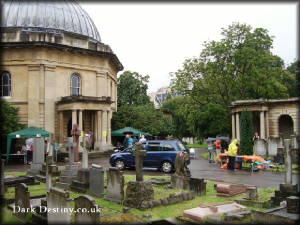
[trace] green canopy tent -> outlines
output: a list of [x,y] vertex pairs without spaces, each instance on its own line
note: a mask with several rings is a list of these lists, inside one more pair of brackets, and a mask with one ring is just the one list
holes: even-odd
[[131,134],[133,136],[141,137],[139,136],[144,135],[146,137],[152,136],[151,134],[141,131],[131,127],[126,127],[118,130],[116,130],[111,132],[111,136],[119,137],[124,136],[127,134]]
[[9,158],[10,151],[12,139],[17,138],[25,138],[42,137],[49,137],[50,135],[50,133],[49,132],[39,128],[31,126],[25,129],[14,132],[11,133],[7,135],[7,148],[6,159],[6,163],[8,162]]

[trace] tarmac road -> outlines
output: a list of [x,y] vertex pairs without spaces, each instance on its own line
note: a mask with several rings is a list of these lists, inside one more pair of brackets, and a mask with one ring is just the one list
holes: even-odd
[[[191,163],[189,166],[191,173],[192,177],[203,178],[209,180],[229,183],[238,184],[245,184],[254,185],[258,187],[279,187],[279,184],[284,183],[284,173],[264,171],[260,171],[251,173],[250,171],[245,169],[241,170],[229,171],[225,169],[221,169],[219,164],[211,164],[206,160],[201,157],[197,157],[197,159],[191,159]],[[109,161],[109,157],[99,157],[101,158],[90,159],[89,164],[90,168],[92,163],[102,165],[107,170],[110,166]],[[25,171],[30,168],[30,165],[16,164],[14,165],[9,165],[5,167],[5,171]],[[159,171],[150,169],[144,169],[144,175],[157,175],[170,176],[170,174],[164,174]],[[293,174],[293,183],[299,183],[299,174]],[[124,173],[127,174],[135,174],[135,170],[125,170]],[[203,150],[199,150],[198,155],[199,156],[206,151],[204,148]],[[60,163],[57,165],[63,165],[66,163]]]

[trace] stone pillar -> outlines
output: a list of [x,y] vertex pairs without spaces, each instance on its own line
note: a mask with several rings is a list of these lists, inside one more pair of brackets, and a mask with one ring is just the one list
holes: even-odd
[[240,140],[240,125],[239,112],[237,112],[235,116],[236,131],[236,139]]
[[233,112],[232,114],[232,139],[236,138],[235,125],[235,116]]
[[291,139],[284,139],[285,157],[285,170],[286,168],[285,177],[285,183],[288,184],[292,184],[292,168],[291,151]]
[[101,124],[103,124],[102,119],[102,114],[103,114],[100,110],[98,111],[97,112],[97,140],[100,141],[102,140],[102,131],[101,133],[102,129]]
[[59,111],[59,143],[63,143],[64,141],[64,126],[63,115],[63,111]]
[[28,65],[28,87],[27,85],[28,91],[28,127],[33,126],[40,127],[40,124],[39,117],[40,119],[39,110],[40,84],[40,65]]
[[266,113],[265,118],[266,122],[265,120],[266,126],[266,138],[268,138],[270,134],[269,133],[269,114],[267,110]]
[[264,111],[260,111],[260,137],[261,139],[265,139],[265,124]]
[[77,124],[77,110],[72,110],[72,127],[73,129],[73,125],[76,124]]
[[82,117],[83,111],[81,110],[79,110],[79,128],[82,132],[83,130],[83,122]]
[[107,141],[107,111],[102,111],[102,140],[101,140],[103,145],[106,145]]
[[111,145],[111,121],[112,113],[110,109],[109,111],[107,111],[108,118],[107,119],[107,129],[108,127],[107,132],[107,144],[110,145]]
[[45,106],[44,111],[44,118],[45,130],[50,131],[48,132],[54,133],[55,129],[55,88],[56,84],[55,73],[55,66],[46,66],[44,67],[45,77],[44,82],[45,94],[44,98],[45,98],[44,102]]
[[94,142],[98,141],[97,132],[97,111],[94,111],[93,118],[93,128],[94,138]]

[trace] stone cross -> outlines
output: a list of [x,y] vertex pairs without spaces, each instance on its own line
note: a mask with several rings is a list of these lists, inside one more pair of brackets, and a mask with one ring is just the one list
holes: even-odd
[[286,171],[285,176],[285,183],[288,184],[292,184],[292,169],[291,152],[291,139],[284,139],[285,157],[285,167]]
[[88,144],[88,137],[84,136],[83,139],[83,146],[82,161],[82,168],[88,168],[88,156],[87,147],[86,147]]
[[146,155],[146,150],[142,150],[143,148],[141,143],[137,143],[133,152],[132,150],[132,155],[136,156],[135,157],[135,161],[136,175],[136,181],[143,181],[143,159]]
[[51,174],[52,170],[51,168],[52,162],[52,156],[49,156],[49,154],[46,158],[46,190],[47,192],[51,190],[50,189],[52,186],[52,178]]
[[74,149],[73,149],[75,144],[72,142],[67,142],[66,146],[68,149],[69,163],[70,165],[74,164]]
[[79,160],[79,154],[78,150],[79,146],[79,139],[81,131],[80,130],[78,124],[73,124],[73,129],[71,130],[71,134],[73,138],[73,142],[75,145],[73,149],[74,149],[74,162],[78,162]]

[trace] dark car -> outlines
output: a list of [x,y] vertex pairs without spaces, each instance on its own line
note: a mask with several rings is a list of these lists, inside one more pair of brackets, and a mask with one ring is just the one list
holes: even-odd
[[[147,152],[146,156],[144,158],[143,163],[143,167],[152,168],[157,168],[166,173],[171,172],[174,168],[175,160],[176,156],[179,151],[187,151],[184,145],[178,140],[153,140],[147,141],[143,144],[144,148]],[[136,146],[132,146],[121,151],[117,153],[111,155],[110,162],[111,166],[115,167],[119,167],[120,169],[129,168],[135,168],[135,157],[131,153],[132,149]],[[186,158],[187,166],[190,162],[190,159],[189,157]]]

